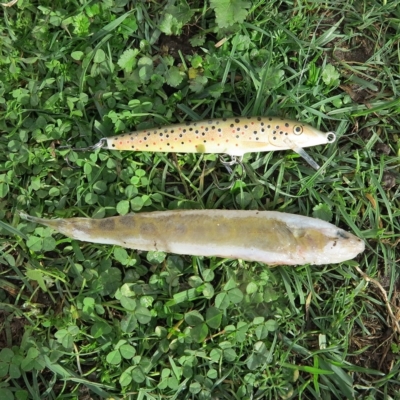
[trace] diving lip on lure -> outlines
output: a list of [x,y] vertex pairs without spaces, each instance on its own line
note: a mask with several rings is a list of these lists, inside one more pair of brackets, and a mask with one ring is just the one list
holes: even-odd
[[226,258],[260,262],[270,265],[294,265],[313,264],[317,265],[338,263],[354,258],[365,249],[365,242],[356,236],[320,219],[273,211],[237,210],[177,210],[148,212],[99,219],[81,218],[59,219],[43,219],[21,213],[21,217],[29,221],[49,226],[69,237],[88,242],[116,245],[146,251],[152,250],[178,254],[205,256],[215,256]]
[[233,157],[242,157],[245,153],[284,150],[291,149],[300,155],[315,169],[319,169],[318,164],[305,152],[304,148],[334,142],[336,138],[335,133],[331,132],[324,133],[306,124],[281,118],[265,117],[236,117],[189,122],[162,127],[132,132],[101,139],[97,144],[88,148],[74,150],[93,150],[100,148],[115,150],[147,151],[154,152],[205,153],[227,154]]

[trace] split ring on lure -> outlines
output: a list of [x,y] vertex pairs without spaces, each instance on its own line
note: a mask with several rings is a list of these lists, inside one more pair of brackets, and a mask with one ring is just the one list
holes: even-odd
[[157,152],[203,153],[227,154],[231,156],[242,157],[245,153],[282,150],[292,149],[302,157],[314,168],[318,171],[319,165],[302,148],[335,142],[336,136],[334,132],[324,133],[306,124],[281,118],[265,117],[236,117],[189,122],[122,134],[113,137],[103,138],[96,144],[87,148],[73,149],[82,151],[102,148],[116,150],[148,151]]
[[138,213],[100,219],[81,218],[59,219],[49,219],[39,218],[20,213],[21,217],[29,221],[46,225],[71,238],[88,242],[108,244],[147,251],[152,250],[180,254],[203,256],[211,256],[260,262],[272,265],[332,264],[351,259],[364,251],[365,245],[363,241],[354,235],[343,230],[330,223],[319,219],[281,212],[249,210],[175,210]]

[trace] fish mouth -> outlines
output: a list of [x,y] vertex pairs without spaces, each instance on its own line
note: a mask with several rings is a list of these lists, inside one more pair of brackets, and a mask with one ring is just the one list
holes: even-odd
[[[331,131],[325,133],[318,130],[314,128],[311,128],[312,133],[314,134],[314,138],[312,139],[316,139],[316,143],[310,146],[316,145],[319,145],[333,143],[335,142],[337,137],[335,132]],[[308,147],[307,145],[303,145],[304,147]]]
[[[332,260],[336,258],[342,258],[342,261],[349,260],[354,258],[358,255],[364,252],[365,248],[365,243],[363,240],[352,234],[343,230],[338,230],[335,239],[333,239],[333,247],[331,244],[329,251],[326,252],[331,254]],[[336,249],[339,246],[341,249],[339,253]],[[345,254],[346,258],[343,257]]]
[[330,131],[326,133],[325,134],[327,139],[327,143],[332,143],[336,141],[336,136],[335,132],[331,131]]

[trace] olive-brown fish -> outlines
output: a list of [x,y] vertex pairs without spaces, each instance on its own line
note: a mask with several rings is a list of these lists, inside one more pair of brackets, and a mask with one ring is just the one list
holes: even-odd
[[261,262],[271,265],[326,264],[338,263],[353,258],[364,250],[365,244],[361,239],[329,223],[319,219],[285,213],[269,211],[207,210],[177,210],[173,211],[147,212],[99,219],[82,218],[60,219],[44,219],[21,214],[24,219],[51,227],[69,237],[89,242],[118,245],[139,250],[152,250],[180,254],[203,256],[216,256],[226,258]]

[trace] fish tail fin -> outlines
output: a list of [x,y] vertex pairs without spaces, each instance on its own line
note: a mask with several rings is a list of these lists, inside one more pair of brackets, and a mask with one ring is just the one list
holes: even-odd
[[21,218],[27,220],[27,221],[36,223],[44,225],[55,229],[59,229],[59,220],[57,219],[48,219],[37,217],[32,216],[25,213],[19,210],[19,214]]

